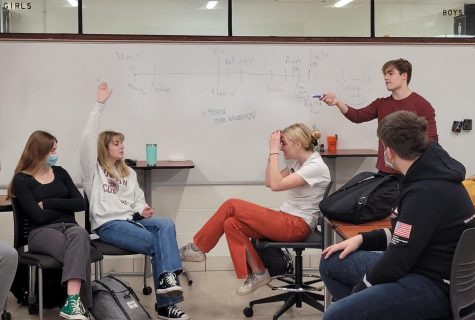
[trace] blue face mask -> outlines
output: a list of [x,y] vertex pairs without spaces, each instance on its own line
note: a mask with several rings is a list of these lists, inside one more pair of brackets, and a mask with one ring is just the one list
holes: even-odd
[[58,158],[59,158],[57,154],[50,154],[47,159],[45,163],[46,166],[49,167],[54,166],[58,160]]

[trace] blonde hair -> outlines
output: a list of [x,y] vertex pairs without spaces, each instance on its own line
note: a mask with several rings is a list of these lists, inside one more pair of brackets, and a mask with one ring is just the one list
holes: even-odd
[[126,177],[130,174],[128,167],[122,159],[117,161],[113,162],[109,160],[108,151],[108,147],[115,137],[119,138],[122,143],[126,137],[121,133],[113,131],[104,131],[99,134],[98,138],[97,147],[98,161],[101,167],[109,174],[116,179],[120,179]]
[[296,123],[290,126],[289,126],[283,130],[282,134],[288,139],[295,142],[300,142],[305,151],[313,151],[316,146],[318,146],[318,140],[321,136],[320,132],[316,130],[312,130],[308,128],[305,124],[300,123]]
[[[57,140],[54,136],[47,132],[38,130],[31,134],[25,146],[19,161],[16,167],[14,173],[14,177],[18,172],[22,172],[31,175],[35,174],[38,169],[44,162],[47,156],[53,148],[55,141],[57,144]],[[7,198],[11,198],[14,194],[12,184],[10,181],[7,192]]]

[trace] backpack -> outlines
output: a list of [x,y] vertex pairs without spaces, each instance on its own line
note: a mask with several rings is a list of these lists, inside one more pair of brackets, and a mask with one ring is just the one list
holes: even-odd
[[90,310],[96,320],[147,320],[152,319],[150,315],[140,303],[138,298],[131,287],[124,282],[112,276],[107,276],[99,280],[92,281],[93,301],[93,306]]
[[[67,295],[66,286],[62,286],[62,269],[43,269],[43,304],[44,308],[62,307],[66,301]],[[28,280],[29,278],[29,266],[25,264],[18,264],[15,277],[10,290],[17,300],[17,302],[23,306],[28,306],[29,284]],[[38,300],[29,307],[30,314],[34,314],[38,313]],[[36,279],[35,288],[36,296],[38,296],[38,282]]]
[[396,205],[399,194],[399,181],[397,175],[386,175],[370,172],[362,172],[351,179],[332,194],[323,199],[320,203],[320,210],[326,217],[355,224],[359,224],[382,219],[387,217]]
[[264,265],[268,271],[271,276],[275,276],[289,274],[294,274],[294,269],[291,255],[286,249],[278,248],[261,248],[257,247],[257,243],[256,239],[251,239],[252,244],[258,253]]

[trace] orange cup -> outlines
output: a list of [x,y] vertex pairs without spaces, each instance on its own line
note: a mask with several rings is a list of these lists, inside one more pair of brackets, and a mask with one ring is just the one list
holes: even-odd
[[337,141],[337,137],[334,135],[330,136],[327,136],[327,141],[328,151],[330,151],[332,152],[336,151]]

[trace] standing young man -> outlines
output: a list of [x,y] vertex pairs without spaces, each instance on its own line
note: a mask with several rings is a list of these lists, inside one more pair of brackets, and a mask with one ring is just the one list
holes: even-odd
[[331,305],[324,314],[324,320],[350,319],[355,320],[369,320],[376,319],[397,320],[447,319],[451,313],[449,293],[451,266],[458,240],[465,229],[474,226],[475,218],[471,201],[462,184],[466,172],[463,165],[451,157],[436,143],[429,143],[427,133],[427,123],[425,119],[407,111],[399,111],[387,116],[378,126],[378,136],[384,144],[384,154],[387,164],[403,175],[400,195],[397,206],[391,216],[392,227],[359,234],[340,243],[330,246],[323,250],[320,265],[321,277],[336,302]]
[[[438,141],[437,130],[435,116],[435,111],[429,102],[420,95],[410,90],[408,86],[410,82],[412,73],[412,66],[410,62],[404,59],[389,60],[382,66],[382,70],[387,90],[391,92],[391,96],[384,98],[378,98],[369,105],[360,109],[356,109],[346,104],[333,93],[325,93],[320,100],[331,106],[336,106],[346,118],[355,123],[360,123],[378,119],[378,123],[382,121],[387,115],[397,111],[404,110],[413,112],[420,116],[424,117],[428,123],[428,136],[431,141]],[[393,169],[387,167],[384,162],[383,147],[381,141],[379,141],[377,162],[375,167],[379,170],[388,173],[396,173]]]

